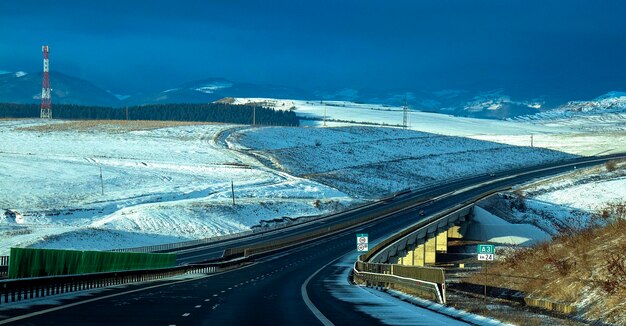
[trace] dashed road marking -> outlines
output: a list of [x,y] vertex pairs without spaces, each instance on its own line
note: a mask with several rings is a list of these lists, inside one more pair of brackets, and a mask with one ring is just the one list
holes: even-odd
[[182,314],[182,317],[187,317],[191,314],[189,313],[186,313]]
[[203,306],[201,305],[197,305],[195,306],[196,310],[197,308],[201,308]]

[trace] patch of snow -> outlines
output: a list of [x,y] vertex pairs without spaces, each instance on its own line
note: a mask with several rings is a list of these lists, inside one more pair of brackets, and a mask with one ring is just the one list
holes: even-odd
[[23,76],[27,75],[27,73],[23,71],[19,71],[15,73],[15,76],[19,78],[19,77],[23,77]]
[[212,82],[214,83],[207,84],[195,89],[197,91],[209,94],[213,93],[217,90],[232,87],[233,84],[228,82]]
[[551,236],[546,232],[531,224],[516,224],[510,223],[488,212],[479,206],[474,206],[474,217],[470,228],[466,237],[470,239],[474,239],[502,244],[529,246],[536,243],[550,240]]
[[130,95],[126,95],[114,94],[115,97],[119,100],[124,100],[132,96]]

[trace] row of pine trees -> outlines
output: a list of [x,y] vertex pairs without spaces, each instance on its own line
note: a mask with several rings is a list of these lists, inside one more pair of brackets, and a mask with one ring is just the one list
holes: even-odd
[[[136,106],[125,108],[117,108],[79,105],[63,104],[57,104],[52,106],[52,117],[56,119],[89,120],[147,120],[212,122],[242,124],[250,124],[254,122],[259,125],[299,126],[299,120],[295,113],[290,110],[285,111],[262,107],[254,107],[250,105],[237,105],[222,103],[210,103],[206,104],[165,104]],[[40,116],[40,105],[30,104],[0,103],[0,118],[35,118]]]

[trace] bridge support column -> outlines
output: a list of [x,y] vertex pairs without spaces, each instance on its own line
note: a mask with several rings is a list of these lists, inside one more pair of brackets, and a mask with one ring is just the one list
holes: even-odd
[[461,226],[455,225],[453,226],[452,226],[448,229],[447,234],[448,238],[461,239],[463,238],[463,235],[461,233]]
[[447,252],[447,247],[448,231],[446,230],[442,230],[437,234],[436,239],[436,251],[441,252]]
[[436,261],[436,237],[431,237],[426,240],[426,241],[424,245],[425,247],[424,263],[427,264],[434,264]]
[[413,266],[414,262],[414,251],[412,250],[408,250],[402,258],[400,264],[400,265],[409,266]]

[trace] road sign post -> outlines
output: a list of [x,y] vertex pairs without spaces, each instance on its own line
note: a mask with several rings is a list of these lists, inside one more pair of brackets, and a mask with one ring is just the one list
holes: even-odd
[[[483,244],[479,244],[477,247],[477,253],[478,257],[477,257],[479,261],[485,261],[483,265],[483,270],[487,261],[493,261],[495,257],[495,249],[494,245]],[[485,277],[484,282],[484,295],[485,303],[486,305],[487,291],[487,276],[485,271],[484,274]]]
[[357,234],[356,237],[357,251],[360,252],[367,252],[368,250],[368,234]]

